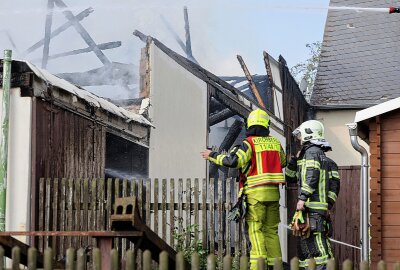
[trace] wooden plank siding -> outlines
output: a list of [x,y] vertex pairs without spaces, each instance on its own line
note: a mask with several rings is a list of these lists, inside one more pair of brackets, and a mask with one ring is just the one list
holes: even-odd
[[36,100],[36,119],[35,134],[36,141],[31,143],[36,143],[36,164],[31,164],[36,167],[34,179],[42,177],[59,178],[65,177],[66,178],[97,178],[104,177],[104,170],[105,156],[105,127],[95,122],[82,117],[40,100]]
[[382,161],[381,157],[382,151],[382,134],[380,118],[377,117],[374,121],[370,126],[370,131],[374,130],[375,135],[373,139],[374,142],[370,142],[370,162],[371,166],[374,165],[374,167],[370,167],[370,185],[371,191],[370,196],[371,222],[370,220],[371,226],[370,230],[371,238],[371,243],[370,241],[371,249],[375,251],[372,254],[371,259],[372,263],[380,261],[382,258],[382,222],[381,217],[382,195],[382,187],[381,183],[382,171]]
[[370,149],[371,155],[371,195],[371,236],[372,262],[373,264],[381,260],[386,260],[389,264],[400,260],[400,134],[400,110],[396,110],[370,119],[369,126]]
[[[332,210],[333,224],[334,233],[332,238],[343,242],[358,246],[360,243],[360,189],[360,166],[340,166],[339,171],[341,184],[340,193],[336,203]],[[360,260],[360,252],[353,248],[342,245],[332,244],[334,256],[340,264],[347,259],[354,261],[357,265]],[[288,200],[288,212],[293,213],[293,209],[295,209],[297,200],[297,188],[289,187],[288,193],[290,193]],[[296,238],[290,234],[288,238],[289,248],[288,252],[290,258],[296,255]],[[288,220],[292,219],[293,214],[288,216]]]
[[[358,246],[360,242],[360,187],[360,166],[341,166],[339,169],[340,178],[341,183],[340,192],[336,203],[332,210],[333,222],[333,238],[343,242]],[[349,259],[355,262],[355,269],[360,259],[360,252],[353,248],[342,245],[332,244],[334,256],[339,263],[339,269],[341,269],[344,260]]]
[[[106,134],[104,126],[72,113],[54,105],[38,99],[34,99],[34,103],[32,135],[32,145],[36,146],[32,149],[32,188],[33,198],[40,196],[39,191],[39,178],[43,177],[51,179],[60,179],[53,184],[60,186],[65,179],[80,178],[99,178],[104,177],[105,151],[105,138]],[[45,223],[41,220],[43,213],[38,213],[38,209],[39,205],[36,203],[31,205],[31,218],[32,226],[31,230],[42,230]],[[61,197],[57,195],[59,201],[55,201],[56,204],[66,204],[70,203],[63,193]],[[69,215],[75,215],[76,219],[84,218],[81,214],[70,211]],[[63,223],[58,224],[68,229],[71,224]],[[71,196],[83,196],[80,192],[79,194],[71,194]],[[41,198],[33,201],[40,202]],[[61,242],[61,246],[64,247],[64,242]],[[59,190],[60,193],[64,191]]]

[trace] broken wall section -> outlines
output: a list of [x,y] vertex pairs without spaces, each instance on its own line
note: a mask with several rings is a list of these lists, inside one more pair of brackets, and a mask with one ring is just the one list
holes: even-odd
[[[206,162],[201,159],[199,152],[206,148],[208,135],[208,106],[207,83],[190,73],[150,41],[142,53],[142,59],[140,67],[140,97],[144,98],[140,112],[148,116],[155,128],[151,129],[150,134],[149,163],[149,178],[206,178]],[[149,98],[147,103],[145,98]]]

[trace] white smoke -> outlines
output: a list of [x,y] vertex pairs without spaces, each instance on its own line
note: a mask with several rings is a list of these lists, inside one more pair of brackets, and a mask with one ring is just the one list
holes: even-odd
[[[111,62],[131,64],[137,67],[137,74],[140,60],[140,50],[145,44],[131,33],[136,29],[157,38],[179,53],[184,54],[165,25],[160,16],[164,17],[184,42],[184,30],[183,7],[189,1],[176,1],[172,4],[161,0],[148,3],[136,0],[126,1],[119,1],[91,0],[86,1],[70,0],[63,0],[69,9],[75,15],[87,8],[92,7],[94,11],[80,22],[97,44],[115,41],[122,41],[122,46],[114,49],[102,51]],[[14,1],[3,1],[0,5],[0,49],[12,48],[13,52],[13,59],[29,60],[40,67],[43,50],[42,46],[29,54],[23,53],[32,45],[44,37],[44,29],[47,10],[47,0],[16,0]],[[93,52],[49,60],[46,68],[53,73],[83,72],[89,70],[98,68],[103,65]],[[50,40],[50,55],[88,47],[88,45],[73,27],[69,28]],[[87,87],[95,93],[111,98],[130,98],[135,97],[124,88],[109,86]],[[63,14],[64,10],[54,6],[51,26],[53,31],[67,21]],[[196,19],[196,13],[189,9],[192,28],[192,35],[195,36],[200,31],[201,27],[207,27],[206,25],[194,26]],[[207,17],[200,11],[204,23]],[[137,88],[138,82],[130,87]]]
[[[294,17],[293,14],[283,17],[281,22],[277,21],[264,27],[260,27],[259,19],[275,13],[283,12],[283,9],[274,8],[272,0],[266,1],[267,4],[261,4],[254,0],[247,2],[224,0],[219,1],[207,0],[176,0],[172,1],[158,0],[145,1],[135,0],[118,0],[114,1],[104,0],[62,0],[75,15],[92,6],[94,12],[80,22],[97,44],[121,40],[122,46],[114,49],[102,51],[110,61],[135,65],[138,71],[141,48],[145,45],[131,33],[136,29],[156,38],[175,51],[183,55],[184,53],[163,21],[161,15],[166,19],[181,39],[185,42],[183,7],[188,6],[193,55],[202,66],[219,75],[243,75],[235,54],[241,54],[252,73],[265,74],[262,51],[270,48],[274,49],[272,56],[276,57],[280,54],[291,53],[288,62],[299,54],[288,49],[288,40],[292,31],[299,32],[298,29],[287,30],[288,24],[283,25],[284,29],[279,29],[280,25]],[[40,67],[43,50],[43,46],[25,56],[23,52],[44,37],[45,22],[47,11],[47,0],[15,0],[11,1],[0,1],[0,51],[9,48],[13,49],[13,58],[31,61]],[[81,72],[102,67],[102,63],[93,52],[49,60],[47,68],[51,73]],[[50,45],[50,55],[88,47],[75,29],[71,27],[52,39]],[[138,94],[121,87],[100,87],[92,86],[89,91],[110,98],[131,98]],[[67,21],[62,10],[56,6],[53,12],[52,31]],[[317,39],[299,41],[299,34],[293,37],[302,54],[307,55],[305,44]],[[298,24],[299,18],[293,18],[292,28]],[[327,4],[328,0],[318,0],[319,6]],[[277,29],[285,36],[286,40],[277,35]],[[323,25],[318,36],[322,37]],[[261,15],[260,10],[270,13]],[[131,88],[137,87],[138,81]]]

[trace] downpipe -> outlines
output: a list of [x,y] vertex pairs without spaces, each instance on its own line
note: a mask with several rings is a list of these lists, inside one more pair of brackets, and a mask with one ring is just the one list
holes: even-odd
[[369,263],[369,250],[370,252],[369,243],[369,215],[370,217],[369,208],[369,159],[367,150],[362,146],[358,143],[357,128],[357,123],[350,123],[345,125],[349,128],[349,132],[350,138],[353,148],[361,154],[361,168],[360,191],[360,212],[361,216],[360,220],[361,234],[361,260]]

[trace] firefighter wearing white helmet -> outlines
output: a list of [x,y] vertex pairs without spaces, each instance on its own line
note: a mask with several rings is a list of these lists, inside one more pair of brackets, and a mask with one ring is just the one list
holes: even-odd
[[[300,266],[307,269],[309,260],[313,257],[316,262],[318,270],[326,269],[326,265],[328,260],[333,257],[329,240],[329,237],[332,232],[332,228],[329,211],[334,205],[340,190],[340,181],[337,164],[325,155],[325,152],[333,150],[324,137],[324,127],[321,122],[314,120],[310,120],[303,123],[291,133],[303,144],[297,157],[292,157],[285,171],[287,182],[297,182],[298,186],[298,202],[296,208],[296,213],[293,221],[296,236],[300,236],[298,248],[298,256],[300,260]],[[297,217],[304,219],[307,225],[297,226],[300,222]],[[296,232],[298,228],[302,228],[300,232]]]
[[250,269],[254,270],[257,269],[257,259],[261,257],[265,259],[266,264],[272,269],[275,258],[281,258],[281,250],[278,233],[278,225],[280,221],[279,208],[279,184],[285,183],[285,178],[282,170],[286,165],[286,157],[282,147],[278,139],[269,135],[269,127],[270,119],[268,114],[264,110],[256,109],[249,114],[246,127],[246,138],[238,147],[234,147],[228,155],[208,150],[201,152],[202,156],[209,161],[222,166],[238,168],[243,176],[243,182],[240,183],[239,197],[244,198],[247,205],[247,212],[245,215],[246,225],[248,229],[248,234],[251,245],[250,256]]
[[324,140],[324,127],[322,123],[316,120],[310,120],[303,123],[297,128],[296,128],[292,134],[301,141],[302,145],[303,144],[308,141],[315,140],[320,140],[320,141]]

